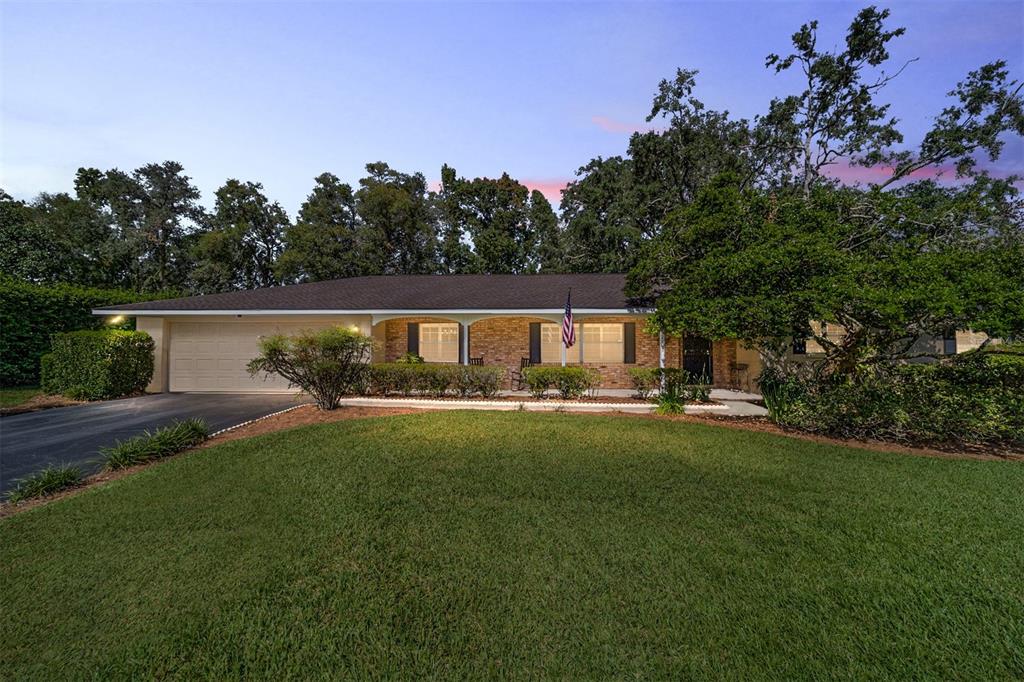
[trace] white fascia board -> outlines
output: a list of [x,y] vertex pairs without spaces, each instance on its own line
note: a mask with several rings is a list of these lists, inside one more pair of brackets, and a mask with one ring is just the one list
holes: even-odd
[[[487,315],[494,316],[563,314],[564,308],[552,309],[506,309],[495,310],[473,309],[440,309],[430,310],[422,309],[400,310],[393,309],[377,310],[327,310],[323,309],[305,310],[292,309],[280,310],[255,309],[249,310],[141,310],[119,309],[107,310],[93,309],[91,314],[103,316],[123,315],[136,317],[141,316],[231,316],[324,315],[385,315],[430,316],[459,314],[464,315]],[[652,313],[654,309],[582,308],[573,308],[573,314],[630,315],[644,315]]]

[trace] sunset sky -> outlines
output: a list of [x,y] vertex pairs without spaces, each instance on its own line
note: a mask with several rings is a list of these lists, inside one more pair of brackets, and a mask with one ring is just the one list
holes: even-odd
[[[820,45],[836,45],[861,3],[414,3],[28,3],[0,2],[0,187],[25,200],[42,191],[71,191],[74,172],[79,166],[132,169],[150,161],[178,160],[201,188],[205,205],[227,177],[256,181],[293,216],[319,173],[330,171],[355,185],[366,162],[381,160],[436,181],[445,162],[467,177],[510,174],[558,201],[558,190],[592,157],[624,153],[630,132],[643,126],[656,85],[679,67],[700,69],[698,94],[707,104],[748,118],[764,111],[770,98],[798,90],[793,76],[776,76],[762,66],[767,53],[788,51],[790,35],[806,20],[820,19]],[[1024,2],[891,2],[892,25],[907,26],[907,35],[893,44],[893,65],[920,57],[885,93],[911,142],[916,142],[943,105],[945,93],[970,70],[997,58],[1007,59],[1014,77],[1024,78]],[[1024,171],[1024,146],[1014,140],[996,172]]]

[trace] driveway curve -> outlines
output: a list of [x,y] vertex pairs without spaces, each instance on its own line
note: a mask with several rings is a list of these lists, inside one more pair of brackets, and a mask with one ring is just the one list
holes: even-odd
[[84,404],[0,417],[0,494],[14,488],[18,480],[52,465],[69,464],[79,466],[85,474],[95,473],[102,468],[98,450],[147,430],[152,430],[184,418],[199,417],[205,419],[212,433],[307,401],[304,396],[280,394],[214,394],[180,393],[154,395]]

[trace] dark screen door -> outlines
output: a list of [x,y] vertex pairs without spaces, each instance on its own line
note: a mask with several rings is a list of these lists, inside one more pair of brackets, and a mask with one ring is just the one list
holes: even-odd
[[707,338],[688,336],[683,339],[683,352],[682,367],[691,375],[697,377],[706,377],[710,380],[712,376],[712,366],[711,343]]

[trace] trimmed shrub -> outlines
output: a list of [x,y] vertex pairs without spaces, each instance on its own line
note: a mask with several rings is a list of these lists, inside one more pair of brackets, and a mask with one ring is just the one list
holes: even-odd
[[425,362],[424,358],[416,353],[407,352],[396,360],[397,363],[404,364],[424,364]]
[[532,397],[540,399],[545,397],[547,390],[553,386],[553,377],[548,370],[554,368],[542,367],[528,367],[523,369],[523,380],[526,385],[528,391]]
[[945,362],[928,364],[901,364],[875,368],[842,380],[781,380],[770,375],[761,384],[770,415],[780,424],[816,433],[855,438],[870,438],[902,442],[950,442],[1024,445],[1024,352],[1011,347],[995,348],[965,353]]
[[144,463],[171,455],[195,446],[207,439],[209,435],[209,430],[204,420],[197,418],[174,422],[171,426],[161,428],[152,433],[147,431],[140,435],[117,443],[114,447],[100,449],[105,461],[105,465],[108,470],[120,469]]
[[79,485],[82,480],[82,473],[78,468],[71,466],[64,466],[60,467],[48,467],[40,472],[20,480],[17,485],[8,495],[8,502],[19,503],[27,500],[51,495],[66,489]]
[[501,367],[483,366],[469,366],[472,386],[472,391],[484,398],[492,398],[496,396],[500,390],[505,376],[505,369]]
[[412,394],[415,383],[415,373],[411,365],[399,363],[383,363],[370,365],[370,392],[387,396],[398,393],[407,396]]
[[373,350],[374,342],[370,337],[343,327],[334,327],[313,331],[302,331],[293,335],[273,335],[260,339],[260,355],[249,362],[247,371],[254,376],[259,373],[276,374],[288,380],[290,386],[300,388],[311,396],[321,410],[334,410],[343,395],[356,393],[365,381],[366,365]]
[[454,367],[452,374],[450,388],[459,396],[464,398],[472,395],[476,390],[474,373],[472,371],[472,366],[459,365]]
[[649,398],[653,393],[659,389],[659,380],[660,376],[658,368],[633,368],[628,371],[631,377],[636,397],[645,400]]
[[[63,284],[46,286],[28,283],[0,274],[0,384],[5,386],[34,385],[40,381],[40,357],[50,350],[50,338],[55,333],[86,329],[110,328],[103,317],[91,315],[92,308],[126,303],[167,298],[178,294],[171,292],[143,294],[125,290],[89,288]],[[128,318],[115,328],[134,329],[134,318]]]
[[425,364],[416,366],[416,388],[418,392],[437,398],[442,398],[447,394],[449,387],[455,383],[456,375],[455,366],[447,365],[430,365]]
[[44,394],[57,394],[62,392],[57,384],[57,377],[55,369],[53,353],[46,353],[40,359],[40,388]]
[[151,380],[154,369],[154,342],[146,332],[117,330],[83,331],[54,334],[52,341],[53,351],[42,360],[43,373],[40,386],[48,393],[60,393],[74,399],[87,400],[109,399],[142,392]]
[[493,397],[500,388],[504,373],[503,367],[485,366],[393,362],[374,364],[369,367],[369,384],[371,392],[385,395],[400,394],[406,396],[418,394],[442,397],[453,391],[464,398],[475,394],[485,397]]
[[676,401],[683,403],[689,400],[707,403],[710,399],[711,384],[706,376],[697,377],[679,368],[633,368],[630,372],[637,398],[646,399],[657,393],[660,404],[662,397],[669,406]]
[[563,399],[572,399],[581,397],[598,385],[601,377],[598,372],[591,368],[576,366],[557,367],[539,366],[524,368],[523,376],[532,397],[543,398],[549,389],[555,389]]

